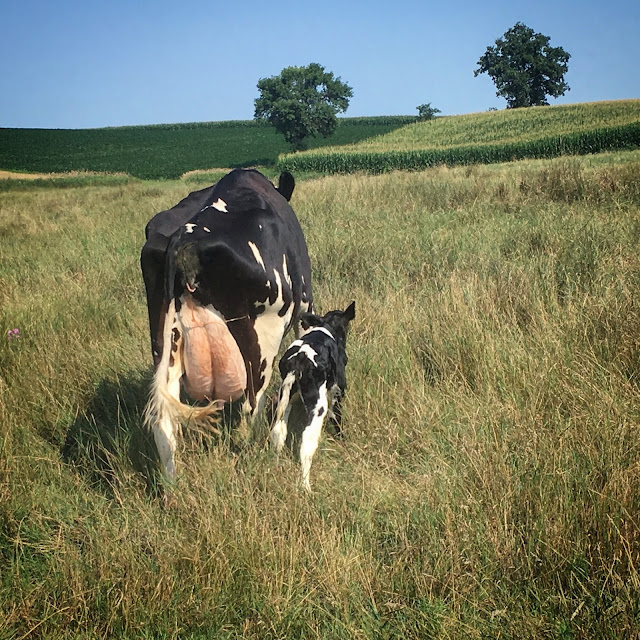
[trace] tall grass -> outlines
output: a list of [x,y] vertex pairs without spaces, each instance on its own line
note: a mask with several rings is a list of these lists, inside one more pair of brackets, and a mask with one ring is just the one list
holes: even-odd
[[329,177],[300,183],[292,199],[310,246],[317,304],[324,311],[357,299],[358,314],[350,335],[344,443],[325,437],[314,461],[311,497],[296,489],[299,473],[287,455],[278,460],[263,448],[265,424],[240,447],[226,440],[183,444],[175,508],[165,511],[154,497],[152,442],[139,426],[150,370],[144,297],[137,261],[146,219],[184,196],[189,186],[180,183],[115,185],[0,193],[0,329],[20,328],[21,337],[0,345],[0,637],[337,638],[638,638],[640,602],[640,354],[640,163],[632,153],[630,162],[555,160],[372,176]]

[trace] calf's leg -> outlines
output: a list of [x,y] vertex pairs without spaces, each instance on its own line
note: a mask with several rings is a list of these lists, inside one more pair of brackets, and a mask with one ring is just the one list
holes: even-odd
[[270,434],[271,447],[278,453],[280,453],[285,443],[288,431],[287,425],[292,405],[291,391],[296,381],[296,377],[294,372],[289,372],[284,379],[280,389],[276,414],[276,420]]
[[302,468],[302,486],[307,492],[311,492],[309,477],[312,459],[317,449],[322,431],[322,427],[328,413],[328,395],[326,382],[323,382],[319,389],[312,387],[305,388],[304,377],[301,382],[301,393],[308,417],[308,424],[303,431],[300,452],[300,460]]

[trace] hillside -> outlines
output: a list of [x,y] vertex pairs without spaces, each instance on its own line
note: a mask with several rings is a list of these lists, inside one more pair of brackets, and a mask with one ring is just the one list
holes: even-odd
[[640,100],[615,101],[495,111],[457,116],[439,117],[432,120],[409,124],[392,132],[353,144],[341,146],[330,146],[301,153],[280,155],[278,166],[292,171],[349,172],[356,170],[376,172],[392,169],[419,169],[436,164],[467,164],[499,162],[530,157],[555,157],[559,155],[592,153],[607,150],[636,147],[640,145]]

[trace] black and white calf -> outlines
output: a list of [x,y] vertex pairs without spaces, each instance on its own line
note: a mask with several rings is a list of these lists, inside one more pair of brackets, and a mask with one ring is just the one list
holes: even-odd
[[303,313],[300,318],[303,336],[292,343],[280,360],[279,367],[282,378],[275,420],[270,437],[272,448],[279,453],[286,442],[288,429],[287,425],[293,401],[298,394],[306,411],[307,419],[302,435],[300,450],[300,460],[302,468],[302,483],[305,490],[310,491],[309,473],[312,459],[317,449],[324,422],[328,416],[333,420],[339,434],[341,421],[341,400],[346,388],[346,341],[348,326],[355,316],[355,301],[344,310],[331,311],[322,317],[309,313]]

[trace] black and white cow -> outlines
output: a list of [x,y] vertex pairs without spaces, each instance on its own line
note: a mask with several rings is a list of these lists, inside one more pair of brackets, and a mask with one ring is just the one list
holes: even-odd
[[305,490],[310,491],[309,473],[313,456],[317,449],[324,422],[328,416],[332,418],[339,434],[341,423],[341,401],[346,389],[346,341],[348,326],[355,316],[355,301],[343,311],[337,310],[329,312],[322,317],[309,313],[302,314],[300,319],[304,335],[292,343],[278,363],[282,379],[275,421],[270,437],[272,448],[279,453],[287,440],[288,422],[293,400],[299,395],[304,406],[307,418],[302,435],[300,450],[300,460],[302,468],[302,483]]
[[[295,214],[288,202],[294,189],[293,176],[282,173],[277,190],[259,171],[238,169],[231,172],[213,186],[192,193],[171,209],[158,213],[146,226],[146,241],[140,256],[147,297],[154,368],[154,378],[145,414],[145,423],[152,428],[164,475],[171,480],[175,475],[176,434],[184,417],[209,415],[223,402],[245,398],[243,409],[253,417],[260,410],[283,336],[312,305],[311,272],[306,242]],[[192,399],[208,403],[205,408],[197,409],[180,401],[181,385]]]

